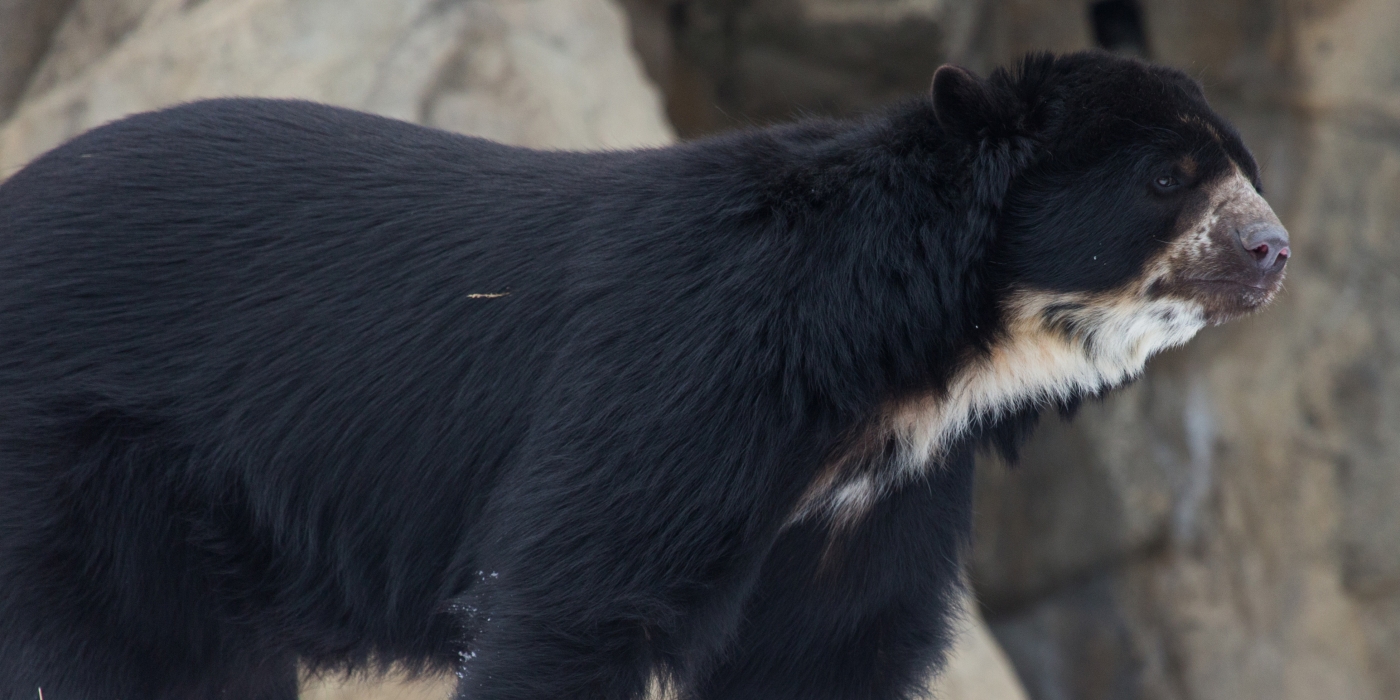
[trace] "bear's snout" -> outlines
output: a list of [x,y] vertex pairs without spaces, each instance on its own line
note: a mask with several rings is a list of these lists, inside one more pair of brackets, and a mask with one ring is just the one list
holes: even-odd
[[1271,207],[1244,175],[1238,172],[1216,191],[1211,240],[1216,241],[1213,264],[1210,260],[1203,267],[1209,272],[1208,277],[1250,288],[1236,297],[1247,310],[1267,303],[1281,287],[1285,265],[1291,254],[1288,233]]
[[1260,222],[1239,231],[1238,237],[1243,249],[1253,261],[1257,269],[1266,279],[1281,274],[1291,253],[1287,231],[1280,225],[1267,222]]

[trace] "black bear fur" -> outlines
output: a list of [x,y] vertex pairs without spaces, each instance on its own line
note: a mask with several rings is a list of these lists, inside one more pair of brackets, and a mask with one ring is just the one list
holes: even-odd
[[[1191,199],[1148,192],[1144,178],[1186,152],[1201,184],[1237,167],[1257,186],[1257,168],[1232,128],[1207,107],[1197,85],[1177,72],[1099,53],[1031,57],[985,80],[948,66],[929,95],[858,121],[815,121],[733,133],[649,151],[574,153],[522,149],[296,100],[217,99],[135,116],[95,129],[42,156],[0,186],[0,699],[106,700],[295,698],[298,668],[455,670],[467,700],[640,698],[657,681],[688,699],[880,700],[918,696],[948,646],[961,552],[968,542],[974,449],[990,444],[1012,451],[1043,409],[1067,409],[1094,389],[1042,396],[973,415],[948,444],[845,518],[802,506],[827,464],[866,435],[892,401],[945,394],[958,375],[1008,336],[1007,295],[1018,288],[1097,294],[1134,280],[1175,235]],[[879,473],[902,447],[879,431],[855,469]]]

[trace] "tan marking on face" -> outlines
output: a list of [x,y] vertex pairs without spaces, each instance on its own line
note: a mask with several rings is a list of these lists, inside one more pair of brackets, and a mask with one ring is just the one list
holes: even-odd
[[1246,299],[1234,299],[1226,297],[1202,298],[1187,288],[1196,282],[1217,280],[1247,282],[1258,274],[1238,239],[1239,232],[1248,226],[1262,224],[1281,225],[1276,215],[1248,178],[1239,168],[1234,168],[1228,175],[1207,186],[1210,201],[1192,218],[1182,222],[1183,232],[1175,237],[1168,246],[1147,265],[1146,282],[1159,295],[1195,298],[1204,306],[1208,322],[1217,324],[1235,318],[1247,309],[1261,308],[1273,299],[1281,285],[1282,275],[1276,277],[1272,286]]

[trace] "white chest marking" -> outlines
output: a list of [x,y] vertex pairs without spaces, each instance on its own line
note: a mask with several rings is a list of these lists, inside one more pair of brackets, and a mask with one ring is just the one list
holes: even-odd
[[869,456],[856,449],[837,457],[811,487],[789,522],[797,522],[822,511],[841,524],[853,523],[891,488],[937,464],[952,444],[980,423],[986,424],[1027,407],[1044,406],[1118,386],[1140,374],[1151,354],[1185,343],[1206,324],[1202,308],[1194,302],[1177,299],[1146,299],[1136,291],[1110,295],[1021,292],[1008,307],[1006,336],[985,355],[970,362],[942,394],[921,397],[890,406],[864,444],[869,448],[885,445],[892,437],[897,447],[893,462],[873,471],[847,471]]
[[[949,444],[967,433],[979,421],[990,422],[1030,406],[1043,406],[1111,388],[1138,376],[1153,353],[1188,342],[1206,323],[1201,308],[1193,302],[1174,299],[1125,299],[1109,301],[1070,294],[1026,294],[1020,299],[1005,340],[992,348],[989,354],[972,362],[951,384],[945,395],[922,398],[893,408],[888,421],[892,432],[900,441],[899,471],[915,473],[942,456]],[[1047,315],[1055,322],[1054,328],[1047,323]]]

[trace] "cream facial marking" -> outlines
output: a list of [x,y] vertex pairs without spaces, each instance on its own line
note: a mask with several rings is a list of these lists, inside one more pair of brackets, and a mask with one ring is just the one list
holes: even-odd
[[1277,222],[1271,209],[1255,189],[1247,177],[1237,167],[1230,175],[1211,188],[1211,201],[1203,215],[1189,227],[1189,231],[1175,240],[1166,259],[1171,269],[1156,271],[1158,275],[1170,271],[1183,272],[1187,262],[1201,262],[1213,255],[1217,247],[1228,244],[1226,237],[1230,232],[1220,225],[1225,220],[1247,220],[1267,217]]
[[[1207,187],[1209,202],[1192,221],[1181,223],[1182,231],[1147,268],[1146,281],[1152,294],[1194,299],[1203,306],[1207,323],[1218,324],[1260,308],[1270,302],[1281,288],[1284,271],[1280,269],[1266,275],[1261,274],[1243,248],[1239,233],[1253,228],[1274,226],[1283,229],[1279,219],[1248,178],[1237,168]],[[1288,255],[1286,248],[1280,255]]]

